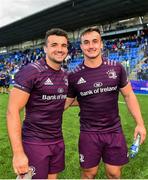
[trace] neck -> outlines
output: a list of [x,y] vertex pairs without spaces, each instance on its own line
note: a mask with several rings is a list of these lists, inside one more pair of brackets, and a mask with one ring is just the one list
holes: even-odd
[[87,57],[84,57],[84,63],[87,67],[94,68],[99,67],[102,63],[102,57],[100,56],[97,57],[92,59]]
[[46,62],[48,66],[55,70],[60,70],[61,68],[61,64],[55,63],[57,62],[52,61],[47,58],[46,57]]

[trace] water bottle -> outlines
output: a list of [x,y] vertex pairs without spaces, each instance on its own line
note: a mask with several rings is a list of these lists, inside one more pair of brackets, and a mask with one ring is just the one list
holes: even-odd
[[130,148],[130,157],[133,158],[135,157],[139,150],[140,143],[141,137],[139,133],[136,138]]
[[32,165],[31,167],[30,165],[29,170],[27,173],[18,175],[16,178],[17,179],[30,179],[31,180],[33,175],[35,175],[35,169]]

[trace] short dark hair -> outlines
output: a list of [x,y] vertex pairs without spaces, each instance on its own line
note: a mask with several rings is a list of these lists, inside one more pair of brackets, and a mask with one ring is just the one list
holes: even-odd
[[50,35],[64,36],[67,40],[68,41],[69,41],[68,34],[66,31],[60,28],[53,28],[49,30],[46,32],[45,38],[45,42],[44,40],[45,45],[47,45],[47,40]]
[[83,30],[80,35],[80,41],[82,37],[83,36],[87,33],[95,31],[99,33],[101,35],[99,28],[96,26],[92,26],[94,27],[88,27]]

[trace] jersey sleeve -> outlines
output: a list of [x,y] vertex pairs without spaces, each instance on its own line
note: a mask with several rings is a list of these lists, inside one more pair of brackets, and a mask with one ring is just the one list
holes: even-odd
[[121,88],[125,87],[128,83],[129,82],[128,79],[126,71],[124,67],[120,64],[120,75],[119,88]]
[[19,71],[15,76],[15,82],[14,87],[15,87],[24,91],[30,93],[34,85],[35,80],[37,75],[37,71],[34,67],[29,64],[29,65],[26,66]]

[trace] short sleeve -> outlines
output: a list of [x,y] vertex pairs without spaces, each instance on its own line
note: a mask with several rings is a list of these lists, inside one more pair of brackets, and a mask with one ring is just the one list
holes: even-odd
[[129,82],[128,79],[126,71],[124,67],[120,64],[120,75],[119,88],[121,88],[125,87],[128,83]]
[[30,93],[34,85],[34,82],[36,78],[38,72],[37,71],[34,67],[29,64],[29,65],[26,66],[21,69],[15,76],[15,82],[14,87],[15,87],[24,91]]

